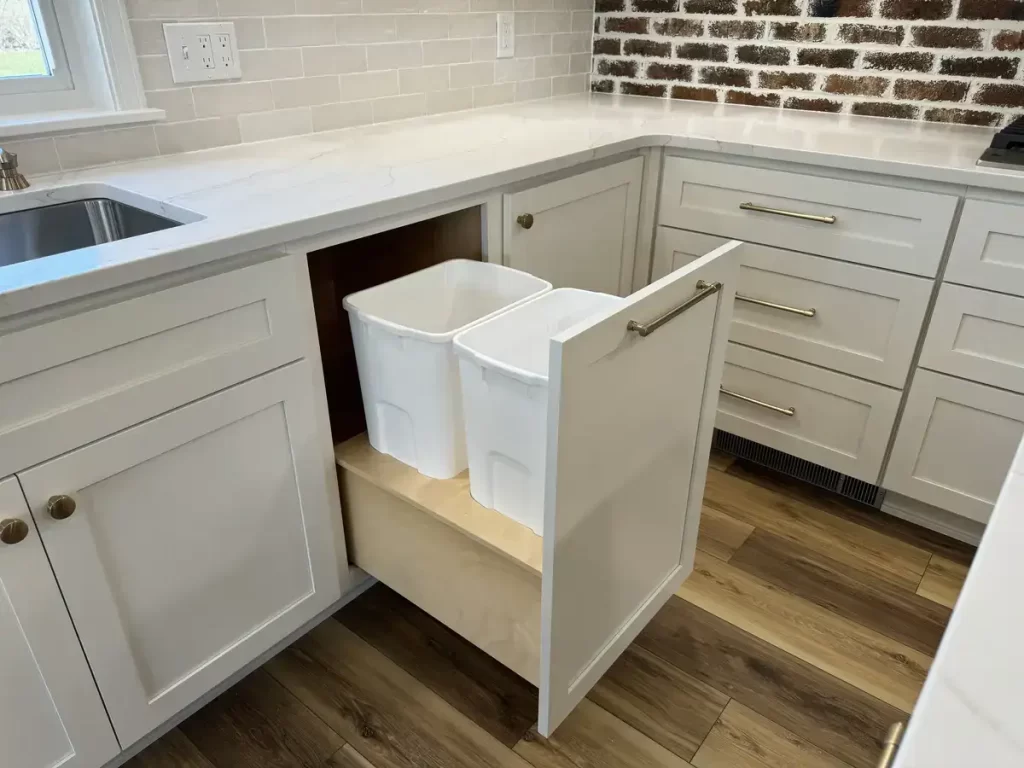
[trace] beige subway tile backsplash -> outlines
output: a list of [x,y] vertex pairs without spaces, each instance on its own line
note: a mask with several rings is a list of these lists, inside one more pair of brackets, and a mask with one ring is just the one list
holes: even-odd
[[495,66],[494,62],[477,62],[467,64],[451,65],[450,70],[450,87],[453,89],[494,84],[494,74]]
[[246,81],[256,81],[302,77],[304,73],[303,58],[303,48],[281,48],[279,49],[264,49],[244,50],[240,51],[240,63],[242,71],[242,79]]
[[172,154],[241,143],[238,119],[231,117],[222,117],[187,122],[156,124],[155,129],[158,146],[161,154]]
[[493,85],[477,87],[473,89],[474,97],[474,108],[488,107],[513,102],[515,99],[515,83],[502,83]]
[[147,100],[150,107],[164,110],[166,114],[166,121],[173,122],[195,119],[195,111],[192,90],[188,88],[178,88],[169,90],[155,91],[147,93]]
[[426,114],[426,94],[413,94],[376,100],[372,101],[374,122],[384,122],[421,116]]
[[346,128],[374,123],[372,101],[356,102],[323,105],[312,107],[313,130],[318,132]]
[[399,70],[400,89],[402,93],[417,93],[446,90],[449,88],[449,66],[437,66],[435,67],[422,67]]
[[240,135],[242,142],[258,141],[312,133],[312,123],[311,110],[308,106],[299,108],[278,110],[239,115]]
[[347,75],[340,77],[341,97],[342,101],[358,101],[400,95],[399,74],[398,70],[386,70],[388,71],[370,72]]
[[305,76],[310,77],[322,75],[361,72],[367,70],[367,55],[365,46],[357,45],[331,45],[302,48],[302,59]]
[[62,168],[67,170],[141,158],[150,157],[157,153],[156,139],[152,125],[131,128],[108,130],[95,135],[83,134],[55,138],[56,149]]
[[263,18],[267,47],[312,46],[334,44],[336,40],[334,16],[284,16]]
[[197,86],[192,89],[196,114],[198,118],[233,115],[249,112],[271,110],[276,107],[269,82],[257,82],[255,83],[235,83]]
[[[23,167],[38,174],[147,157],[273,139],[521,101],[589,90],[594,0],[125,0],[148,105],[165,111],[166,120],[147,126],[80,132],[55,138],[23,139],[3,143],[21,154]],[[242,80],[179,85],[172,81],[163,28],[165,23],[214,20],[234,23],[240,56]],[[515,57],[496,60],[496,12],[514,12],[517,31]]]
[[390,70],[423,66],[424,61],[423,44],[419,42],[402,42],[400,43],[389,43],[375,44],[367,46],[367,70]]

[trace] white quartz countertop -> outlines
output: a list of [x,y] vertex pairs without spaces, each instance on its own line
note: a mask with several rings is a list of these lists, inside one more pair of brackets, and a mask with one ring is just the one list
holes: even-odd
[[1024,570],[1024,442],[1014,460],[928,676],[895,761],[895,768],[940,768],[944,766],[991,768],[1020,768],[1024,763],[1024,710],[1021,703],[1024,690],[1024,600],[1020,599]]
[[0,193],[0,212],[68,198],[68,185],[87,185],[95,196],[105,195],[107,185],[197,214],[202,219],[178,228],[0,268],[0,318],[238,254],[272,247],[475,194],[580,163],[643,147],[662,146],[821,165],[827,168],[889,174],[909,178],[1024,192],[1024,173],[978,168],[974,164],[993,136],[990,129],[635,97],[582,95],[158,158],[32,179],[34,187],[22,193]]

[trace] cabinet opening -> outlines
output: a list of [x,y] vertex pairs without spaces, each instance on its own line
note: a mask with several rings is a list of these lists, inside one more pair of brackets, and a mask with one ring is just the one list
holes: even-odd
[[308,261],[344,518],[346,543],[351,561],[532,683],[539,683],[540,651],[542,539],[527,527],[473,501],[466,472],[447,480],[432,479],[392,457],[374,451],[369,442],[349,316],[342,305],[345,296],[453,259],[483,261],[483,209],[472,208],[308,254]]
[[375,286],[451,259],[483,260],[484,219],[482,207],[473,207],[309,253],[307,258],[333,438],[336,445],[366,431],[366,425],[349,318],[341,303],[346,295]]

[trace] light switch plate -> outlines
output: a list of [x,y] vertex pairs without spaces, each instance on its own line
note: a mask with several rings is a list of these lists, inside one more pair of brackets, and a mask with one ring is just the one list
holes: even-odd
[[497,13],[497,58],[510,58],[514,56],[514,42],[515,36],[514,17],[515,13]]
[[170,23],[162,25],[170,61],[172,78],[175,83],[190,83],[237,79],[242,77],[234,25],[231,21],[216,23]]

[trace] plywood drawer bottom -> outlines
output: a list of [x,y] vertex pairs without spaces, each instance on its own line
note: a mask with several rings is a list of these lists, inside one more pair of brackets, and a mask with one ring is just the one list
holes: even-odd
[[728,394],[720,395],[716,427],[868,482],[877,484],[900,398],[899,391],[730,342],[721,385]]
[[[539,685],[541,605],[540,538],[524,527],[472,501],[465,478],[442,481],[427,479],[389,457],[376,456],[395,473],[370,472],[354,452],[341,456],[348,443],[338,447],[339,466],[338,470],[347,545],[351,561],[534,685]],[[536,568],[500,549],[503,541],[514,552],[525,552],[538,559]],[[454,511],[468,512],[470,526],[494,523],[489,529],[460,529],[455,521],[468,519]],[[479,537],[493,537],[486,543]]]

